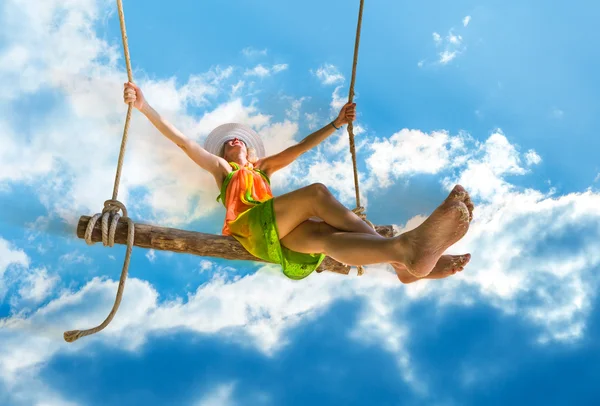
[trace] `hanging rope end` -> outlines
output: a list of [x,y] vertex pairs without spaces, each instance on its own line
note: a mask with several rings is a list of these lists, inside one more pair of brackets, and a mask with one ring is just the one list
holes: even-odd
[[75,341],[80,338],[81,338],[81,331],[79,330],[71,330],[73,331],[68,331],[63,334],[64,338],[65,341],[71,343]]

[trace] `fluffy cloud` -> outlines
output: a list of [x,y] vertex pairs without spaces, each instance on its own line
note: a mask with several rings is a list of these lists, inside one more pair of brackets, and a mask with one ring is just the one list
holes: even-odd
[[48,297],[60,279],[58,275],[50,275],[46,269],[35,269],[23,278],[23,282],[18,292],[21,299],[27,302],[39,303]]
[[151,263],[155,262],[156,258],[156,254],[155,250],[151,249],[149,249],[145,256]]
[[325,64],[317,69],[313,74],[320,80],[322,84],[327,85],[338,84],[343,83],[345,79],[342,73],[338,69],[335,65],[331,64]]
[[[438,50],[438,54],[436,64],[446,65],[452,61],[466,50],[463,38],[461,34],[456,33],[457,29],[452,27],[445,36],[437,32],[432,32],[432,37],[435,45]],[[465,30],[471,20],[471,16],[466,16],[462,21],[462,26],[457,30]],[[421,67],[425,66],[425,60],[418,61],[418,66]]]
[[211,392],[202,397],[194,406],[232,406],[236,404],[232,398],[235,387],[235,383],[230,383],[226,384],[222,384],[218,386]]
[[289,66],[286,64],[276,64],[271,67],[266,67],[260,64],[253,68],[246,70],[245,75],[250,76],[266,77],[280,72],[286,70]]
[[526,153],[525,158],[526,162],[528,166],[535,165],[539,164],[542,160],[540,156],[533,150],[530,150]]
[[372,154],[366,161],[370,173],[382,187],[387,187],[396,179],[418,173],[435,174],[448,167],[464,162],[467,158],[464,154],[465,145],[469,140],[468,135],[463,134],[453,137],[445,131],[438,131],[427,134],[417,130],[403,129],[390,137],[370,143]]
[[15,278],[8,274],[9,268],[16,267],[25,268],[29,267],[30,261],[29,257],[21,250],[17,249],[10,243],[6,240],[0,237],[0,300],[4,299],[8,287]]
[[266,56],[269,50],[265,49],[259,49],[252,47],[247,47],[242,50],[242,54],[248,57]]
[[78,251],[73,251],[75,252],[70,252],[66,254],[64,254],[59,258],[59,262],[63,264],[76,264],[80,263],[87,264],[91,263],[91,258],[90,258],[84,254],[79,253]]

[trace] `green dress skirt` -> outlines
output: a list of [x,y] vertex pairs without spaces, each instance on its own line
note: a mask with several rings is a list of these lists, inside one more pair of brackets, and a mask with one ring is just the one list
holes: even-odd
[[325,254],[306,254],[293,251],[281,245],[278,232],[273,205],[273,198],[272,198],[242,213],[233,221],[229,223],[229,228],[234,238],[241,243],[249,253],[268,262],[280,264],[285,275],[290,279],[299,280],[305,278],[318,268],[325,257]]

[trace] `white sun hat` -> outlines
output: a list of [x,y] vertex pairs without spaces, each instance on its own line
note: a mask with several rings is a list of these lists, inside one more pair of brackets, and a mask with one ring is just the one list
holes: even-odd
[[260,158],[265,156],[265,149],[262,140],[258,134],[248,126],[237,123],[228,123],[216,127],[207,137],[204,144],[204,148],[209,152],[215,155],[223,157],[224,144],[233,139],[237,138],[245,143],[248,149],[253,148],[255,151],[257,157]]

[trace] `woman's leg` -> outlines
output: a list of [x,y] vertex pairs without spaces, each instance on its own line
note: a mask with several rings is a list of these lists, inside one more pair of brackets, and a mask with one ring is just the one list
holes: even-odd
[[[343,263],[351,265],[364,265],[394,262],[404,264],[412,275],[419,277],[427,276],[431,271],[445,250],[465,235],[472,215],[472,210],[469,197],[462,187],[457,186],[446,199],[422,225],[397,237],[387,238],[372,234],[373,230],[357,216],[335,200],[323,185],[316,184],[274,199],[276,220],[282,242],[289,249],[307,253],[322,252]],[[304,226],[294,234],[290,233],[311,217],[320,217],[326,224],[319,224],[316,229],[312,226]],[[329,226],[341,231],[333,232],[325,226]]]
[[397,244],[395,239],[358,232],[341,231],[322,221],[306,220],[280,240],[281,244],[291,250],[303,253],[324,253],[336,260],[348,265],[365,265],[390,262],[394,258],[401,256],[403,261],[408,256],[409,252],[402,254],[402,251],[408,251]]
[[[338,255],[346,259],[350,259],[344,251],[344,246],[347,242],[340,231],[328,225],[322,221],[307,220],[286,236],[281,242],[287,248],[298,252],[311,253],[333,251],[334,260]],[[393,266],[400,281],[405,284],[413,283],[422,279],[442,279],[453,275],[463,270],[471,258],[470,254],[463,255],[444,255],[440,257],[430,274],[424,277],[416,277],[408,272],[404,265]],[[338,242],[342,244],[342,249],[338,250],[331,242]],[[357,232],[355,236],[361,236]]]
[[312,217],[318,217],[331,226],[341,231],[355,232],[368,234],[383,238],[359,217],[340,203],[323,184],[317,183],[274,198],[274,208],[276,220],[280,238],[282,239],[289,233],[302,223]]

